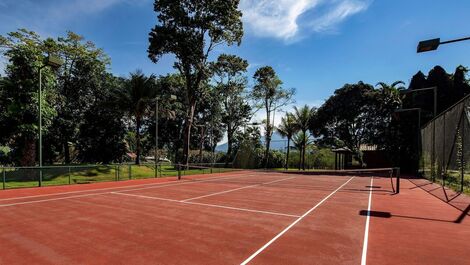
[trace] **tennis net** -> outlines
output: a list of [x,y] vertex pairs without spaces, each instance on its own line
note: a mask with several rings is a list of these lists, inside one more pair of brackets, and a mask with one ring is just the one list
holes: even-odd
[[[219,177],[214,178],[214,181],[228,183],[226,182],[251,185],[261,184],[271,177],[281,174],[291,174],[296,176],[294,177],[310,178],[314,184],[317,179],[319,184],[328,183],[330,179],[333,183],[335,177],[342,177],[347,176],[359,178],[364,177],[368,178],[373,177],[378,184],[371,187],[367,186],[367,190],[372,189],[375,191],[380,191],[397,194],[400,190],[400,168],[359,169],[343,170],[311,170],[307,171],[295,170],[290,170],[286,171],[280,170],[250,169],[245,169],[225,167],[221,164],[215,165],[209,165],[191,164],[189,165],[177,165],[179,178],[196,181],[200,180],[200,176],[191,177],[195,175],[220,173]],[[242,178],[237,178],[237,175],[246,176]],[[296,185],[293,181],[292,185]],[[229,177],[224,179],[224,176]],[[284,186],[289,184],[283,184]]]

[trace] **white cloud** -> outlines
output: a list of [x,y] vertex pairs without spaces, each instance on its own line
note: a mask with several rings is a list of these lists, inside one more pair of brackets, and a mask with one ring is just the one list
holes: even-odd
[[240,6],[243,12],[243,19],[248,29],[252,31],[255,35],[263,37],[272,37],[285,40],[290,41],[300,38],[304,34],[308,34],[314,32],[323,32],[332,29],[347,18],[351,16],[367,9],[371,0],[242,0]]

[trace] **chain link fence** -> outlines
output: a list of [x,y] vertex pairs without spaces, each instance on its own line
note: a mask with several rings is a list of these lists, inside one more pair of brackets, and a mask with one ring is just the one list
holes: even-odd
[[421,129],[421,173],[428,179],[459,192],[470,193],[470,100],[470,96],[467,96],[449,109],[434,119]]
[[6,189],[49,186],[95,183],[100,182],[121,181],[137,179],[142,179],[177,176],[186,175],[204,174],[221,173],[230,170],[230,168],[224,168],[225,164],[198,164],[197,168],[193,163],[189,168],[181,165],[166,163],[159,163],[157,166],[153,163],[143,163],[139,165],[131,164],[90,165],[51,166],[37,167],[0,167],[0,189]]

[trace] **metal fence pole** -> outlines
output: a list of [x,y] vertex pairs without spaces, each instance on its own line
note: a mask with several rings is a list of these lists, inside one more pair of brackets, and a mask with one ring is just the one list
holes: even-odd
[[3,172],[2,176],[3,175],[2,179],[3,189],[4,191],[6,188],[6,170],[7,169],[3,168]]
[[132,174],[131,169],[132,171],[132,166],[130,163],[128,166],[128,176],[130,181],[132,178]]
[[120,178],[120,164],[118,164],[117,167],[117,179],[119,182]]
[[69,165],[68,170],[68,183],[70,186],[71,182],[71,168]]
[[[461,115],[461,121],[462,127],[461,125],[462,131],[462,135],[461,140],[462,138],[461,144],[462,148],[461,152],[461,156],[460,160],[461,160],[460,164],[461,170],[461,187],[460,192],[463,192],[464,190],[464,184],[465,166],[464,156],[465,150],[465,140],[464,142],[465,136],[465,122],[464,115]],[[465,110],[465,108],[464,107],[462,111],[464,112],[463,114],[465,114]]]

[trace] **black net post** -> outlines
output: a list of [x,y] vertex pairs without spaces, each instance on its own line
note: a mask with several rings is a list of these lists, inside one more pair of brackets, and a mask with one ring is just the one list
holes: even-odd
[[401,180],[400,175],[400,168],[395,168],[396,184],[396,194],[399,194],[400,192],[400,184]]

